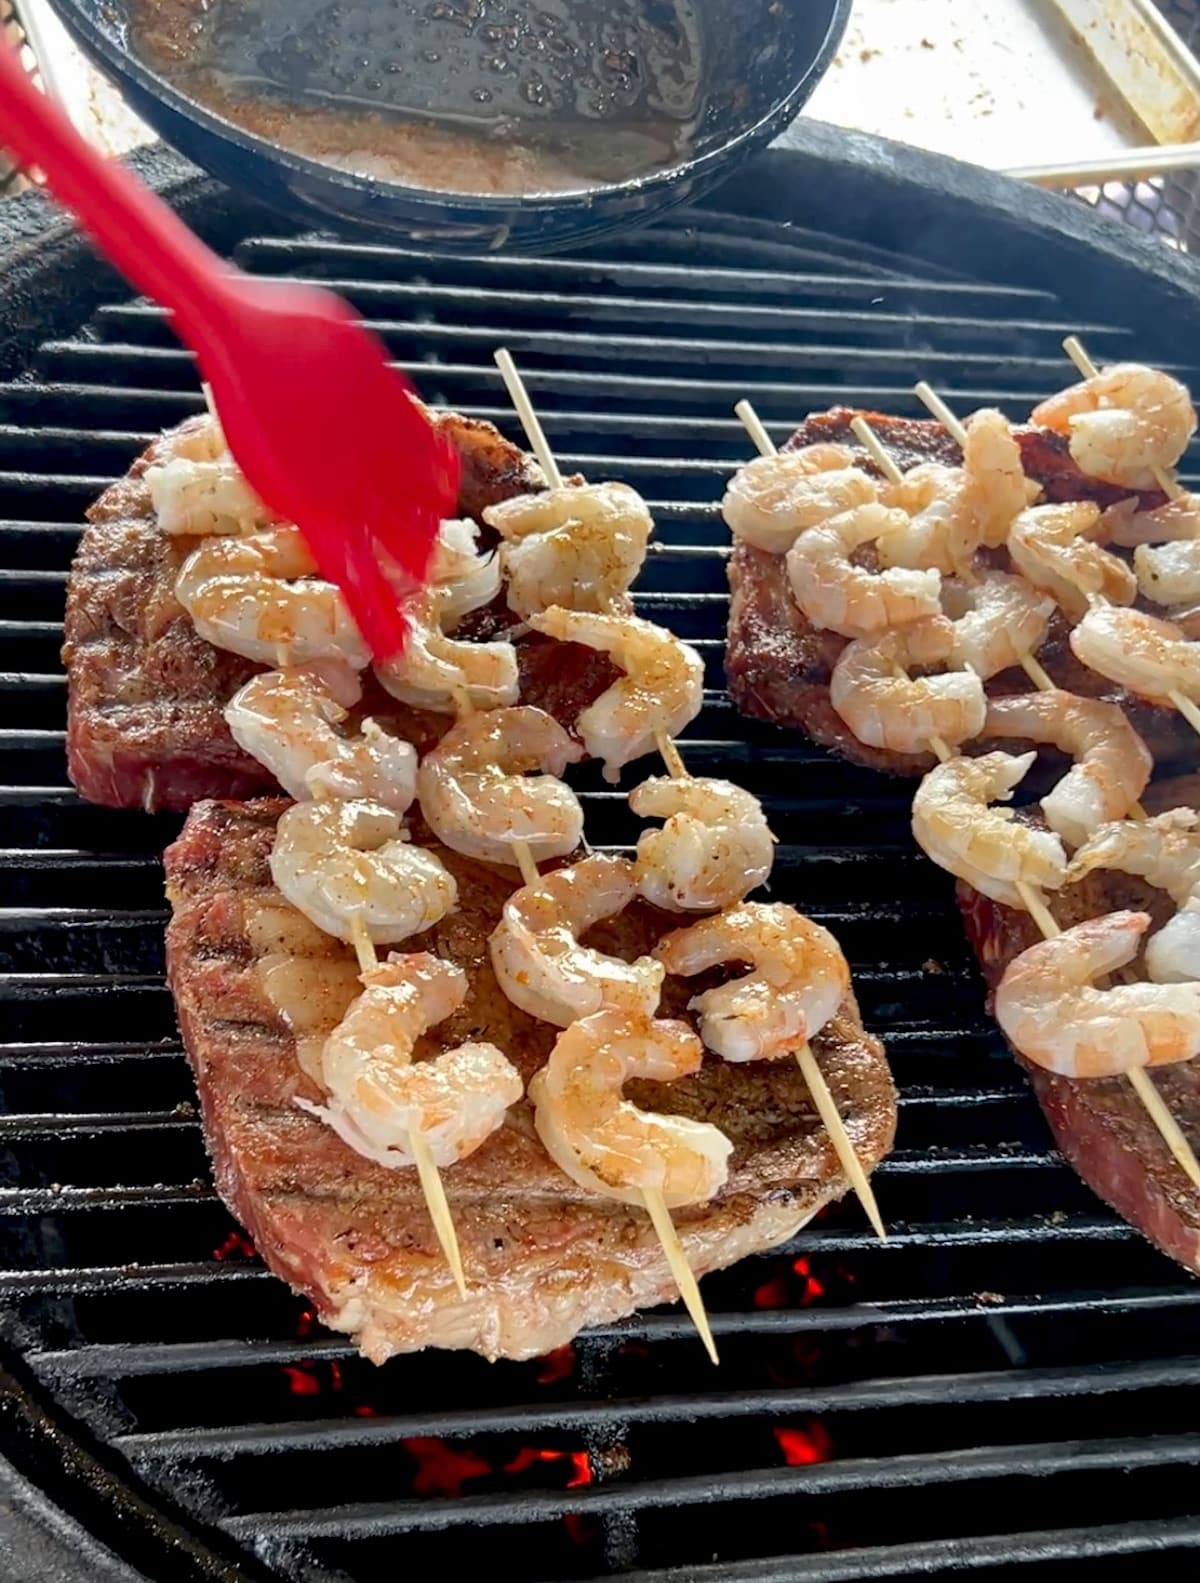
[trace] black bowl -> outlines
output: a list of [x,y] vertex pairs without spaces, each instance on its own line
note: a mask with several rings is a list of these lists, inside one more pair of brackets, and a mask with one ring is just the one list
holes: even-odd
[[[680,162],[633,179],[590,185],[566,192],[483,196],[421,188],[360,175],[293,153],[247,131],[203,107],[131,53],[126,0],[50,0],[53,8],[81,48],[119,85],[133,109],[167,141],[209,172],[277,209],[312,222],[399,235],[426,248],[556,250],[634,223],[699,196],[730,176],[748,155],[774,138],[797,115],[831,61],[847,24],[851,0],[700,0],[696,7],[704,34],[705,74],[699,87],[705,108],[687,155]],[[263,8],[286,9],[290,0],[262,0]]]

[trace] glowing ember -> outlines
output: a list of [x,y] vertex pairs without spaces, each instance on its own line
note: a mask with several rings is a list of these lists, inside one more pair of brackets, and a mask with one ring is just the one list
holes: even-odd
[[826,1287],[812,1272],[809,1260],[805,1258],[798,1258],[793,1261],[792,1273],[804,1283],[798,1301],[803,1306],[813,1303],[825,1295]]
[[400,1445],[416,1460],[417,1468],[412,1487],[415,1494],[427,1496],[460,1497],[463,1493],[463,1486],[469,1480],[486,1476],[493,1472],[490,1464],[472,1453],[457,1451],[438,1439],[421,1437],[403,1440]]
[[755,1307],[762,1309],[773,1309],[782,1308],[788,1305],[790,1295],[788,1282],[785,1277],[780,1276],[764,1283],[755,1290],[753,1300]]
[[537,1383],[543,1385],[553,1384],[570,1377],[575,1369],[576,1360],[574,1345],[566,1344],[548,1353],[542,1360],[542,1368],[537,1377]]
[[540,1463],[549,1463],[569,1461],[573,1470],[566,1482],[566,1489],[588,1486],[595,1479],[587,1451],[570,1452],[541,1448],[524,1447],[519,1450],[515,1458],[504,1466],[504,1472],[512,1474],[519,1474]]
[[819,1421],[809,1420],[803,1428],[775,1427],[772,1432],[783,1454],[786,1464],[790,1466],[806,1466],[828,1461],[832,1453],[832,1440]]
[[293,1394],[306,1396],[319,1394],[322,1387],[311,1365],[293,1366],[284,1365],[283,1371],[288,1380],[289,1389]]
[[825,1283],[813,1273],[810,1262],[807,1258],[798,1257],[780,1272],[760,1285],[754,1292],[753,1301],[757,1308],[770,1309],[808,1306],[820,1300],[828,1292]]
[[252,1241],[240,1230],[234,1229],[220,1246],[212,1250],[212,1258],[222,1261],[235,1257],[249,1259],[257,1258],[257,1251]]

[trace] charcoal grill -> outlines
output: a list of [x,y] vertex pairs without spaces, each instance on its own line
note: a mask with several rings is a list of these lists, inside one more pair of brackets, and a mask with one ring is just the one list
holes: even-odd
[[[986,1017],[945,878],[920,859],[907,836],[908,787],[839,765],[791,736],[739,721],[721,690],[724,533],[712,502],[748,445],[729,409],[747,393],[779,438],[808,411],[838,400],[916,414],[910,383],[927,375],[959,410],[993,402],[1018,415],[1068,374],[1058,341],[1074,329],[1097,355],[1157,358],[1200,385],[1195,266],[1065,203],[926,156],[812,127],[706,206],[567,259],[450,258],[293,234],[156,150],[141,162],[196,226],[250,270],[332,281],[376,323],[426,396],[514,427],[489,357],[498,341],[512,347],[565,465],[629,479],[651,499],[661,538],[643,576],[638,606],[699,644],[709,664],[707,704],[687,738],[693,768],[732,773],[766,798],[781,844],[776,889],[837,930],[852,959],[868,1025],[885,1036],[903,1098],[898,1148],[876,1177],[892,1240],[878,1246],[852,1203],[837,1206],[785,1247],[704,1282],[723,1367],[711,1370],[684,1315],[666,1308],[583,1336],[574,1349],[525,1366],[438,1353],[370,1368],[264,1271],[214,1196],[162,969],[161,849],[177,822],[83,807],[65,781],[59,630],[65,577],[83,508],[160,427],[200,408],[195,371],[156,311],[129,298],[35,198],[6,204],[0,423],[1,862],[6,876],[0,923],[0,1448],[63,1578],[108,1576],[92,1538],[143,1577],[185,1583],[496,1574],[530,1583],[573,1577],[656,1583],[889,1578],[950,1571],[1110,1578],[1200,1547],[1200,1286],[1103,1209],[1054,1153],[1039,1113]],[[593,839],[626,842],[632,829],[618,793],[587,794]],[[20,1572],[28,1529],[9,1529],[9,1557]]]

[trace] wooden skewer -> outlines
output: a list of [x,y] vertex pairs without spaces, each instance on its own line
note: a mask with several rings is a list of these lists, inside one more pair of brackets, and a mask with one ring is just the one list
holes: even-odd
[[765,456],[776,454],[777,449],[769,434],[750,401],[745,398],[736,403],[733,410],[747,431],[760,454]]
[[889,482],[896,484],[903,482],[903,473],[863,416],[857,415],[851,422],[850,426],[852,431],[867,451],[873,461]]
[[[686,1308],[713,1363],[719,1360],[700,1290],[661,1191],[654,1189],[642,1189],[642,1199]],[[508,350],[500,347],[493,356],[536,458],[552,487],[562,487],[562,476],[519,373]],[[671,775],[680,776],[688,774],[677,750],[665,733],[660,733],[658,744]],[[537,883],[538,871],[526,843],[514,843],[514,849],[526,884]]]
[[[412,1154],[422,1189],[438,1240],[455,1280],[460,1296],[466,1299],[467,1290],[460,1250],[452,1216],[438,1168],[432,1158],[427,1140],[415,1129],[408,1134],[409,1149]],[[352,940],[361,972],[366,972],[378,965],[377,953],[361,914],[355,914],[351,920]]]

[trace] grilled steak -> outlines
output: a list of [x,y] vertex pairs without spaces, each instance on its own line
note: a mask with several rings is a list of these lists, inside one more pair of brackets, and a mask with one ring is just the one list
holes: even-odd
[[[932,754],[908,755],[868,747],[857,739],[832,707],[828,693],[832,670],[847,641],[836,633],[813,628],[793,599],[783,557],[737,541],[728,568],[731,596],[726,661],[729,691],[737,707],[747,715],[803,731],[815,741],[854,762],[896,774],[921,775],[937,761]],[[1077,662],[1069,647],[1067,622],[1058,612],[1037,657],[1058,686],[1078,694],[1121,702],[1161,768],[1192,762],[1195,735],[1173,710],[1145,703]],[[1074,466],[1062,437],[1031,427],[1017,431],[1026,473],[1042,485],[1046,501],[1093,499],[1104,506],[1130,493],[1085,477]],[[961,453],[940,424],[865,414],[892,456],[903,469],[924,461],[958,464]],[[859,465],[875,470],[849,428],[854,410],[836,409],[809,418],[786,444],[786,450],[824,442],[839,442],[855,448]],[[989,680],[986,691],[994,697],[1030,689],[1023,671],[1014,668]],[[1161,494],[1143,495],[1146,506],[1163,503]]]
[[[63,657],[68,671],[68,762],[71,779],[85,798],[107,806],[185,809],[202,796],[242,796],[278,788],[268,772],[234,743],[221,712],[233,692],[263,666],[216,648],[200,638],[173,594],[177,572],[196,541],[171,539],[158,530],[143,473],[163,456],[167,441],[158,440],[93,505],[68,581]],[[462,461],[459,512],[477,519],[486,505],[544,486],[539,469],[488,422],[442,413],[435,420],[451,435]],[[528,701],[542,703],[548,688],[580,689],[584,677],[611,679],[612,670],[589,651],[530,635],[521,641],[522,681]],[[445,723],[405,710],[367,678],[362,710],[394,723],[421,745],[433,739]],[[485,637],[514,620],[501,599],[464,622],[461,634]]]
[[[348,949],[311,928],[271,886],[267,860],[283,800],[200,803],[165,858],[173,917],[168,934],[168,971],[187,1052],[195,1073],[219,1191],[272,1270],[315,1302],[326,1324],[351,1335],[373,1360],[429,1345],[472,1349],[490,1357],[532,1357],[564,1343],[581,1329],[675,1297],[675,1287],[647,1217],[627,1206],[585,1194],[553,1166],[538,1140],[524,1101],[479,1151],[444,1174],[471,1289],[460,1301],[424,1207],[415,1172],[385,1170],[358,1155],[293,1100],[320,1094],[298,1063],[296,1039],[278,1008],[278,964],[298,955],[320,1032],[337,1020],[358,988]],[[735,1066],[710,1058],[697,1076],[668,1085],[630,1083],[628,1096],[646,1106],[714,1121],[736,1143],[728,1186],[715,1202],[675,1212],[688,1257],[702,1273],[783,1241],[848,1187],[798,1069],[792,1062]],[[461,905],[454,914],[404,948],[432,950],[464,966],[472,986],[463,1008],[431,1033],[437,1048],[472,1038],[493,1039],[529,1079],[544,1061],[557,1032],[508,1003],[491,973],[485,943],[516,877],[438,849],[458,879]],[[864,1032],[852,994],[813,1046],[863,1164],[870,1170],[890,1148],[896,1120],[895,1093],[880,1044]],[[676,921],[642,906],[588,936],[603,948],[629,955],[643,951]],[[680,1015],[695,982],[668,981],[663,1014]]]
[[[1059,1076],[1021,1060],[1052,1130],[1059,1149],[1093,1190],[1160,1249],[1192,1271],[1200,1273],[1200,1196],[1180,1169],[1126,1079],[1077,1080]],[[1008,963],[1043,937],[1028,913],[996,903],[959,881],[958,898],[968,934],[989,986],[989,1003]],[[1080,882],[1046,897],[1055,918],[1064,927],[1126,907],[1149,912],[1157,929],[1175,910],[1170,898],[1137,879],[1117,872],[1094,871]],[[1200,1151],[1200,1060],[1155,1068],[1153,1080],[1194,1149]],[[1142,799],[1150,812],[1200,804],[1200,776],[1153,784]],[[1022,811],[1018,817],[1031,821],[1039,816]]]

